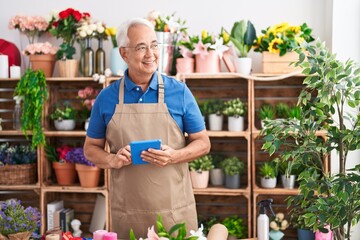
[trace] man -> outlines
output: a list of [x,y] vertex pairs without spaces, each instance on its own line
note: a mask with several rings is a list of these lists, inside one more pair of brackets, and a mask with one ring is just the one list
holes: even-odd
[[[129,232],[132,227],[137,236],[146,236],[147,228],[155,224],[158,213],[162,216],[165,227],[168,229],[175,224],[185,222],[188,229],[197,229],[197,218],[194,198],[191,186],[187,162],[195,159],[206,154],[210,151],[210,143],[200,111],[192,94],[185,84],[160,74],[156,71],[158,64],[158,45],[156,35],[150,22],[144,19],[132,19],[122,26],[119,35],[120,54],[128,66],[123,78],[107,87],[99,94],[93,107],[84,147],[86,157],[100,168],[111,168],[111,180],[110,185],[112,230],[118,233],[118,239],[129,239]],[[161,150],[150,149],[142,152],[141,158],[150,164],[132,165],[131,156],[130,141],[161,139],[162,143]],[[110,147],[110,154],[104,150],[106,140]],[[185,144],[184,132],[188,133],[188,145]]]

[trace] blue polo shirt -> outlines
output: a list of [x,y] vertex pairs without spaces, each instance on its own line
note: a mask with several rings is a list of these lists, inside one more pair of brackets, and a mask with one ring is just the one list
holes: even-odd
[[[186,132],[189,134],[196,133],[205,129],[205,124],[202,116],[196,101],[186,84],[182,83],[171,77],[162,75],[165,95],[164,100],[168,108],[170,114],[177,124],[183,133]],[[111,119],[114,113],[116,105],[119,103],[119,88],[121,79],[119,79],[101,91],[97,97],[91,112],[91,116],[88,129],[87,130],[87,136],[92,138],[101,139],[105,138],[107,126]],[[125,76],[124,103],[127,104],[139,103],[137,104],[158,103],[158,78],[156,73],[153,74],[150,84],[145,93],[143,93],[141,87],[134,84],[128,76],[128,72],[126,70],[124,76]],[[151,123],[149,123],[149,127],[151,127]]]

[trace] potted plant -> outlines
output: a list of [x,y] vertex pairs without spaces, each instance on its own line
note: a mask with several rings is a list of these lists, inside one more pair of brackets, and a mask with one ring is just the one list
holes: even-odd
[[247,228],[243,219],[238,216],[231,216],[224,219],[223,218],[222,224],[227,228],[229,235],[229,236],[228,240],[240,239],[248,237],[247,236]]
[[76,147],[67,152],[66,157],[68,159],[75,163],[75,168],[78,174],[78,175],[80,182],[80,186],[83,187],[97,187],[99,183],[100,175],[100,168],[85,158],[84,151],[82,147]]
[[41,215],[38,209],[34,208],[30,206],[26,208],[21,204],[20,200],[12,199],[1,202],[0,207],[0,239],[15,239],[28,240],[32,235],[35,231],[39,229],[41,225],[40,223]]
[[228,117],[228,130],[231,131],[243,131],[244,129],[244,117],[247,111],[247,109],[246,104],[242,102],[239,98],[235,98],[237,99],[232,99],[225,102],[224,105],[223,114]]
[[225,176],[225,187],[235,189],[240,188],[240,175],[243,171],[245,167],[245,165],[240,159],[235,156],[231,156],[233,157],[229,157],[225,158],[221,165],[222,169],[224,170]]
[[56,105],[55,109],[54,110],[50,115],[50,119],[54,120],[54,123],[56,130],[67,131],[72,130],[75,128],[75,124],[76,110],[72,107],[70,103],[64,102],[63,105]]
[[296,176],[295,171],[293,168],[294,162],[292,161],[281,161],[280,159],[276,159],[278,169],[281,177],[281,181],[284,188],[289,189],[293,189],[295,186]]
[[261,177],[261,186],[264,188],[274,188],[276,187],[277,179],[277,172],[276,165],[272,161],[270,162],[266,162],[261,165],[259,169],[259,173]]
[[176,60],[176,67],[177,73],[187,74],[195,72],[194,71],[194,64],[195,66],[194,56],[193,52],[195,48],[193,45],[199,41],[198,36],[190,36],[185,33],[181,33],[179,41],[178,39],[177,45],[179,49],[180,56]]
[[220,186],[224,184],[225,177],[223,169],[221,168],[221,164],[224,158],[224,156],[220,154],[213,154],[211,155],[212,161],[212,165],[213,163],[214,168],[210,170],[210,183],[215,186]]
[[298,237],[299,240],[315,240],[315,233],[305,225],[305,207],[308,208],[312,204],[312,200],[309,199],[309,202],[306,203],[306,206],[302,207],[301,205],[302,200],[302,196],[293,196],[295,197],[291,198],[291,203],[287,204],[293,206],[289,213],[290,215],[290,222],[293,227],[297,229],[297,233]]
[[261,127],[264,128],[265,124],[265,122],[263,121],[271,120],[275,119],[275,111],[274,107],[269,104],[262,104],[259,110],[259,117],[261,121]]
[[[293,160],[295,164],[305,166],[305,170],[298,177],[301,202],[305,212],[304,217],[306,227],[310,228],[314,231],[318,230],[328,232],[326,226],[330,226],[336,240],[351,239],[351,227],[359,221],[360,215],[357,202],[360,197],[360,166],[358,165],[350,169],[346,169],[347,156],[350,151],[360,149],[359,142],[360,130],[358,108],[360,103],[359,96],[359,88],[360,70],[357,64],[352,61],[342,62],[336,59],[335,55],[330,53],[320,41],[313,46],[309,45],[304,46],[308,53],[308,58],[312,61],[305,62],[305,54],[299,49],[299,60],[295,65],[303,67],[303,73],[307,76],[304,81],[304,89],[300,94],[298,104],[303,110],[300,126],[290,122],[283,126],[280,133],[278,124],[274,122],[272,127],[267,128],[264,132],[266,141],[263,147],[272,154],[286,143],[286,149],[282,153],[281,158],[285,161]],[[324,162],[332,150],[336,150],[340,156],[331,162],[337,161],[339,166],[339,173],[329,174]],[[326,137],[319,139],[318,130],[326,131]],[[352,112],[347,112],[345,108],[357,110],[357,115]],[[311,201],[311,206],[307,205]]]
[[223,109],[223,104],[224,104],[223,100],[219,99],[210,99],[204,103],[203,108],[205,112],[208,116],[209,128],[209,130],[214,131],[221,131],[223,126],[223,113],[222,115]]
[[58,184],[64,186],[70,186],[74,184],[76,179],[76,175],[75,166],[74,162],[70,159],[69,160],[66,156],[69,151],[73,149],[73,148],[67,145],[63,145],[63,146],[57,148],[53,145],[47,145],[45,148],[45,152],[47,160],[51,163],[53,168],[55,172],[56,179]]
[[256,31],[253,25],[250,21],[241,20],[234,23],[231,31],[230,38],[231,41],[234,45],[237,51],[238,57],[237,72],[244,74],[250,74],[251,70],[252,62],[251,58],[247,57],[248,53],[252,47],[256,38]]
[[91,111],[92,108],[94,104],[96,98],[99,92],[99,91],[90,86],[88,86],[83,89],[80,89],[78,92],[78,99],[79,97],[82,101],[82,103],[83,109],[79,111],[79,116],[80,120],[85,122],[84,128],[87,130],[89,122]]
[[212,160],[211,155],[206,155],[201,157],[200,157],[190,162],[189,163],[190,175],[193,188],[205,188],[208,186],[209,178],[209,170],[213,169],[214,167],[212,164]]

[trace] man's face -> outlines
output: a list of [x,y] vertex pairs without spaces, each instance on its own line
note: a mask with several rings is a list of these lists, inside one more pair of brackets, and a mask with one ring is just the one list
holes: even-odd
[[135,74],[147,74],[152,75],[156,71],[158,64],[158,57],[159,53],[157,44],[157,40],[155,32],[146,25],[136,25],[128,29],[128,36],[129,42],[126,48],[122,48],[122,56],[128,65],[129,73],[137,72]]

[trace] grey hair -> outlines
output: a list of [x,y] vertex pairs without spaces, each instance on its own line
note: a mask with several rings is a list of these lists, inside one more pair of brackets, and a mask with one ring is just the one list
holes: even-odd
[[147,26],[152,29],[154,29],[154,25],[149,21],[143,18],[132,18],[121,25],[120,28],[118,38],[119,47],[126,47],[129,41],[127,34],[128,34],[128,29],[131,27],[138,25],[143,25]]

